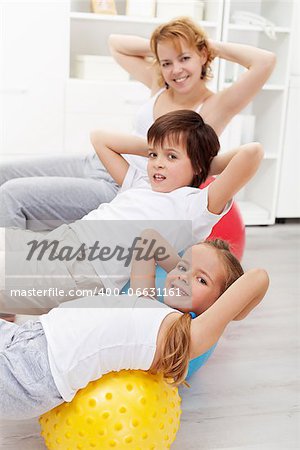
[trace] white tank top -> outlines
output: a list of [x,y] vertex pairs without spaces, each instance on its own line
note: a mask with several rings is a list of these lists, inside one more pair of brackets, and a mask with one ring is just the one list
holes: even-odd
[[48,344],[48,353],[51,372],[58,390],[65,401],[71,401],[78,390],[84,387],[91,381],[101,378],[105,373],[127,369],[134,369],[149,370],[155,354],[157,337],[161,323],[168,314],[179,311],[173,309],[155,300],[141,297],[125,295],[115,296],[99,295],[65,303],[40,317]]
[[[135,121],[134,130],[134,134],[146,138],[148,130],[155,120],[154,117],[154,107],[158,97],[166,90],[165,86],[152,96],[148,101],[144,103],[138,111]],[[147,170],[147,158],[139,156],[133,155],[123,155],[126,160],[132,165],[137,168],[146,172]],[[199,113],[203,104],[202,102],[196,109],[195,111]]]

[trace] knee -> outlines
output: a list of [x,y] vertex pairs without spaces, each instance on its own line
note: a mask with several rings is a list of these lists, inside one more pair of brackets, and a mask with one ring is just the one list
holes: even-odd
[[4,207],[11,204],[15,204],[22,203],[28,194],[28,188],[24,179],[20,178],[15,178],[17,179],[12,179],[6,182],[0,186],[0,192],[1,202]]
[[5,162],[1,162],[0,167],[0,186],[1,186],[12,179],[16,178],[16,163],[8,162],[9,161]]

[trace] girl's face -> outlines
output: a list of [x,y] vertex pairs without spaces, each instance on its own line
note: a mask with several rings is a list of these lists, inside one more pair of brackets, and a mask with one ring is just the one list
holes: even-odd
[[201,82],[201,77],[202,65],[206,63],[207,57],[205,51],[200,55],[196,49],[189,47],[188,43],[183,39],[179,39],[179,45],[175,46],[171,41],[165,41],[158,43],[157,50],[157,54],[163,78],[168,85],[175,90],[183,94],[186,94],[193,90],[198,83]]
[[204,244],[200,244],[192,247],[185,252],[182,259],[172,271],[167,275],[165,287],[167,293],[164,298],[164,303],[171,307],[184,312],[193,311],[198,315],[208,309],[217,299],[220,296],[226,275],[224,267],[219,258],[216,250]]
[[164,148],[158,147],[152,148],[150,144],[148,156],[148,164],[147,168],[149,180],[153,191],[168,193],[178,188],[191,185],[194,175],[192,164],[187,154],[186,148],[182,145],[178,143],[176,145],[171,139],[164,142]]

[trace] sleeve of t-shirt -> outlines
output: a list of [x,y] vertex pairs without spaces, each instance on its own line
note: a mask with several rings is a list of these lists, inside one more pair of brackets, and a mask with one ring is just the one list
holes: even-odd
[[131,165],[129,165],[129,167],[125,176],[121,187],[120,192],[123,192],[131,188],[145,188],[149,187],[149,184],[147,176],[145,173],[136,168]]
[[233,201],[231,200],[228,202],[223,210],[220,214],[214,214],[208,210],[208,191],[209,185],[203,189],[193,190],[189,195],[187,199],[187,219],[192,220],[193,228],[193,233],[196,239],[197,240],[205,239],[210,233],[213,227],[224,215],[228,213],[232,206]]

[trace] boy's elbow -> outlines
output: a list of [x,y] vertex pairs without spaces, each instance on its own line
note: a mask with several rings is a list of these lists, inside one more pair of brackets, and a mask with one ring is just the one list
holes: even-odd
[[90,133],[90,142],[94,145],[96,141],[96,137],[99,132],[100,131],[94,130],[93,129]]
[[99,130],[92,130],[90,133],[90,141],[93,146],[95,149],[96,150],[100,149],[106,142],[106,137],[105,132],[102,132],[104,131],[97,129]]
[[116,40],[117,39],[117,35],[115,34],[110,34],[108,38],[108,45],[111,50],[114,49]]
[[122,35],[116,34],[110,34],[108,38],[108,46],[111,53],[113,55],[118,52],[120,51],[120,44],[122,41]]

